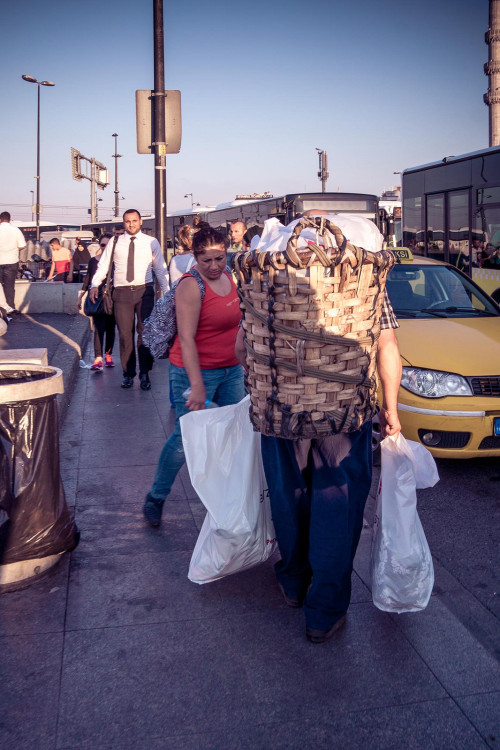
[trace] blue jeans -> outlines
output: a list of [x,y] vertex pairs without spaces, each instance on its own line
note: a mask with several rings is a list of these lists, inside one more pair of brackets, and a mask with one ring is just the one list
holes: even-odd
[[262,436],[262,457],[269,490],[272,513],[281,559],[275,566],[276,575],[288,596],[302,600],[307,627],[327,631],[347,610],[350,602],[352,566],[362,528],[364,507],[371,485],[372,467],[371,422],[364,425],[358,431],[309,440],[305,439],[293,440]]
[[[170,364],[170,379],[173,391],[176,411],[176,418],[174,431],[168,439],[161,453],[150,495],[157,500],[164,500],[170,492],[177,474],[185,460],[179,421],[180,417],[189,412],[185,405],[186,399],[182,394],[191,385],[185,369]],[[202,369],[201,372],[208,400],[215,402],[219,407],[237,403],[245,397],[243,374],[243,369],[239,364],[228,368],[212,369]]]

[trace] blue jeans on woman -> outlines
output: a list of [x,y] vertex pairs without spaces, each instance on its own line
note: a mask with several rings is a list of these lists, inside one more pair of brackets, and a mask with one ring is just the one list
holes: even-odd
[[[185,461],[179,418],[189,411],[186,406],[186,399],[182,394],[191,386],[185,369],[174,365],[170,363],[170,379],[173,391],[176,411],[176,418],[174,431],[168,439],[161,453],[152,487],[149,494],[152,499],[158,501],[163,501],[169,494],[178,472]],[[201,373],[206,390],[207,401],[212,401],[219,406],[224,406],[237,403],[245,397],[243,373],[243,369],[239,364],[228,368],[210,369],[202,369]]]

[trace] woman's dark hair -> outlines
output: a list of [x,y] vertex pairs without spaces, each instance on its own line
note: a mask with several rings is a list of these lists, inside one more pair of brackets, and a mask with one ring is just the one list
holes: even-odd
[[192,247],[193,227],[188,224],[185,224],[178,228],[177,234],[180,245],[186,250],[190,252],[192,251]]
[[108,238],[106,239],[112,239],[114,235],[111,233],[107,232],[102,234],[101,234],[99,238],[98,239],[99,243],[102,239]]
[[220,232],[211,227],[203,227],[193,235],[192,246],[193,244],[193,252],[195,256],[202,253],[208,247],[212,245],[222,245],[225,252],[227,248],[227,244],[226,237]]

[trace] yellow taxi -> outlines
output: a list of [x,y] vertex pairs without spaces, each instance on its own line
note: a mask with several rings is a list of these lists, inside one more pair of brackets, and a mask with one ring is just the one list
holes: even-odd
[[404,437],[424,444],[436,458],[463,458],[500,456],[500,307],[468,277],[453,266],[427,258],[415,256],[406,248],[395,248],[396,261],[387,281],[388,294],[400,325],[396,332],[403,364],[403,374],[398,399],[398,411]]

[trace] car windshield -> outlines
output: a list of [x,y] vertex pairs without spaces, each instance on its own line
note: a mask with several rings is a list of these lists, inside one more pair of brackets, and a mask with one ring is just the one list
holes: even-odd
[[387,279],[387,290],[392,305],[397,316],[402,318],[483,317],[499,317],[500,313],[492,301],[466,277],[449,266],[408,264],[401,263],[393,267]]

